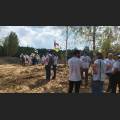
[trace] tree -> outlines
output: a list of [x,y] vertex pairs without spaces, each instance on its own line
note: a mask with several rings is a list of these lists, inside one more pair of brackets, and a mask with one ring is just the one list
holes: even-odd
[[71,26],[71,31],[75,34],[75,38],[76,38],[80,37],[84,39],[85,40],[81,42],[83,43],[84,42],[90,41],[91,42],[94,42],[92,43],[93,49],[94,52],[95,50],[95,48],[96,44],[95,46],[96,40],[96,32],[99,27],[100,26]]
[[102,40],[101,45],[101,49],[100,47],[102,54],[103,52],[104,56],[108,56],[107,55],[110,50],[112,46],[112,44],[116,39],[116,37],[114,33],[114,30],[111,28],[114,28],[109,26],[107,27],[106,27],[102,34],[101,42]]
[[107,55],[111,47],[111,40],[109,38],[103,41],[105,42],[102,43],[101,52],[102,52],[104,56],[108,56]]
[[5,55],[10,56],[14,56],[17,52],[17,50],[19,46],[19,41],[17,36],[16,33],[12,32],[5,38],[4,44],[3,42],[4,53]]

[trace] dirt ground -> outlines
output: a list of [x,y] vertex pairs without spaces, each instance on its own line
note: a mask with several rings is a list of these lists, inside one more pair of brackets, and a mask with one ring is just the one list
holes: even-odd
[[[4,60],[0,59],[0,93],[67,93],[68,89],[68,69],[62,64],[61,64],[58,66],[57,75],[56,79],[54,80],[49,81],[49,82],[45,80],[45,70],[43,65],[27,66],[22,66],[18,64],[14,64],[11,62],[12,63],[5,62],[5,60],[7,61],[6,57]],[[82,86],[80,90],[81,92],[82,93],[89,93],[91,92],[90,87],[90,84],[91,82],[89,77],[89,87],[87,88],[83,88]],[[105,90],[108,83],[107,79],[105,82]]]
[[0,65],[0,93],[34,93],[48,93],[58,92],[56,93],[62,92],[66,92],[67,90],[67,85],[66,72],[62,65],[59,66],[59,68],[56,80],[53,80],[49,82],[45,80],[45,73],[44,66],[40,65],[30,66],[25,66],[25,67],[20,65],[12,64],[3,64],[5,65]]

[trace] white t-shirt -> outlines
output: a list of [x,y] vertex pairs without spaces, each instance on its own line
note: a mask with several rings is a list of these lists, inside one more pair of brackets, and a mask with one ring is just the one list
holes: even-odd
[[51,54],[47,54],[45,58],[45,65],[48,65],[50,57],[51,56],[53,56]]
[[45,65],[48,65],[49,59],[49,54],[47,54],[45,58],[45,62],[44,60]]
[[120,61],[118,60],[114,62],[112,71],[115,71],[113,70],[118,69],[119,72],[120,70]]
[[44,63],[46,58],[44,57],[46,56],[42,56],[42,63]]
[[81,75],[80,70],[81,64],[80,59],[76,57],[73,57],[68,60],[69,72],[69,80],[72,81],[80,81],[81,79]]
[[113,60],[107,59],[103,62],[105,62],[107,68],[107,65],[111,65],[111,68],[107,69],[106,72],[107,73],[112,73],[112,68],[115,61],[116,60],[111,59]]
[[93,73],[93,81],[98,81],[96,80],[104,81],[105,79],[105,71],[106,67],[104,61],[105,60],[99,59],[98,59],[93,63],[96,64],[97,69],[97,73],[95,73],[97,74]]
[[80,60],[82,63],[81,62],[82,66],[80,66],[84,69],[88,69],[91,61],[91,58],[88,56],[81,56]]

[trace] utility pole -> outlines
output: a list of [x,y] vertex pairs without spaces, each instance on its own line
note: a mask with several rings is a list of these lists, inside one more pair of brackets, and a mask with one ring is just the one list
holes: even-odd
[[66,59],[65,63],[67,66],[67,61],[68,53],[67,49],[68,45],[68,26],[66,26]]
[[93,55],[95,55],[95,51],[96,47],[95,48],[96,45],[96,41],[95,43],[96,39],[96,26],[93,26]]

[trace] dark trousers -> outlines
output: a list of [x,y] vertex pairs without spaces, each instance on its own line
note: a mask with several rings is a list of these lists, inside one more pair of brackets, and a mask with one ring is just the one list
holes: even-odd
[[85,86],[89,85],[88,84],[88,69],[81,69],[81,73],[82,81],[82,83],[84,78],[83,74],[85,71]]
[[117,86],[118,84],[119,90],[119,94],[120,92],[120,72],[117,73],[113,75],[112,76],[112,83],[111,87],[112,89],[111,93],[115,93],[116,95]]
[[108,78],[109,82],[108,85],[107,92],[111,91],[112,87],[111,89],[112,81],[112,73],[106,73],[106,75],[107,75],[109,79]]
[[101,81],[92,81],[92,94],[96,95],[100,95],[103,94],[103,83],[105,82]]
[[45,67],[46,73],[46,80],[50,80],[51,74],[51,66],[46,65]]
[[75,93],[79,93],[80,89],[81,81],[69,81],[69,88],[68,92],[71,93],[72,93],[74,88],[75,88]]
[[56,69],[57,65],[53,65],[53,74],[54,72],[53,79],[57,78],[56,77]]

